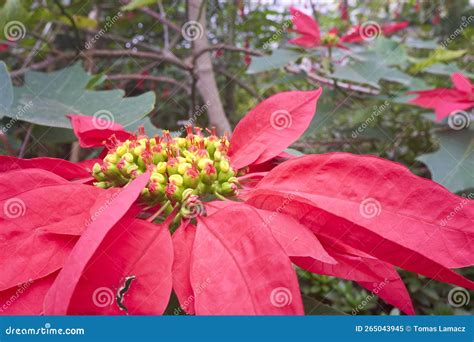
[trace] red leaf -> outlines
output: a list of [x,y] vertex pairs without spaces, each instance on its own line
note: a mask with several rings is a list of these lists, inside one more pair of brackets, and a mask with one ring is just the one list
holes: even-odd
[[327,252],[313,233],[306,227],[302,225],[295,219],[287,215],[279,213],[276,211],[270,211],[258,209],[257,211],[263,221],[262,224],[270,229],[274,237],[278,242],[288,256],[293,257],[309,257],[326,263],[333,264],[338,262]]
[[[167,225],[158,225],[150,223],[144,220],[131,218],[127,216],[115,225],[105,237],[88,263],[77,284],[66,314],[118,315],[127,313],[133,315],[155,315],[163,313],[168,303],[172,287],[172,274],[173,252],[171,238]],[[134,277],[130,282],[129,289],[125,292],[121,303],[126,309],[120,310],[116,296],[125,284],[127,277]]]
[[299,193],[291,203],[283,205],[287,193],[268,190],[256,190],[247,202],[257,207],[269,210],[275,210],[279,207],[281,212],[294,217],[302,224],[312,229],[319,238],[324,238],[334,242],[341,241],[345,244],[388,263],[431,278],[469,288],[474,288],[474,283],[465,278],[417,251],[418,248],[414,249],[407,248],[402,245],[403,241],[392,241],[379,235],[368,229],[358,225],[343,218],[317,208],[310,195]]
[[195,298],[190,279],[190,272],[193,248],[196,232],[196,227],[189,223],[184,223],[175,231],[172,237],[174,253],[173,272],[173,288],[179,300],[181,308],[187,313],[192,315],[195,314],[194,304]]
[[396,242],[421,254],[449,268],[457,268],[472,265],[474,261],[474,245],[468,242],[474,238],[474,202],[457,196],[434,182],[414,175],[404,166],[377,157],[354,155],[346,153],[332,153],[321,155],[312,155],[290,160],[273,169],[256,187],[255,194],[264,189],[304,197],[314,206],[352,222],[373,232],[388,240]]
[[293,22],[293,26],[296,32],[302,36],[289,41],[290,43],[308,48],[314,47],[320,45],[320,29],[318,23],[311,17],[307,15],[293,7],[290,7],[291,18]]
[[[61,178],[46,171],[34,169],[7,172],[0,175],[0,188],[3,192],[0,196],[0,224],[2,228],[0,232],[0,266],[2,270],[0,274],[0,291],[30,279],[36,279],[47,275],[59,269],[76,241],[75,237],[52,234],[59,230],[78,229],[74,227],[83,227],[90,216],[88,212],[103,190],[90,186],[75,184],[70,184]],[[10,181],[15,178],[15,182]]]
[[8,156],[0,156],[0,172],[23,169],[34,169],[32,168],[42,169],[51,172],[68,180],[87,178],[91,176],[91,172],[80,165],[72,163],[66,160],[53,158],[44,157],[29,159],[24,159]]
[[[49,314],[66,314],[70,309],[70,304],[82,275],[84,273],[89,262],[94,256],[97,250],[108,234],[126,213],[138,197],[141,191],[148,182],[149,173],[145,173],[136,179],[122,190],[110,204],[107,208],[100,213],[96,220],[92,221],[75,246],[54,284],[47,296],[45,304],[45,312]],[[119,230],[123,226],[117,225]]]
[[473,86],[470,81],[467,77],[460,73],[453,73],[451,76],[452,82],[456,89],[460,91],[464,92],[468,94],[472,94],[473,92]]
[[239,315],[246,314],[303,314],[301,298],[295,272],[292,267],[288,257],[284,253],[269,231],[259,223],[261,219],[254,209],[243,204],[235,204],[206,217],[199,217],[194,246],[191,270],[191,281],[195,295],[195,309],[197,314]]
[[5,315],[39,315],[43,314],[43,305],[44,297],[54,281],[57,274],[56,272],[43,278],[34,280],[32,279],[4,291],[0,291],[0,316]]
[[239,123],[235,129],[231,141],[229,153],[233,167],[237,169],[253,164],[259,164],[271,159],[279,154],[287,147],[301,136],[309,125],[316,111],[316,106],[318,99],[322,92],[322,88],[312,91],[292,91],[279,93],[263,101],[250,111]]
[[100,118],[70,114],[66,116],[70,119],[74,132],[78,139],[81,147],[86,148],[103,146],[103,142],[114,135],[120,140],[125,140],[131,137],[131,133],[125,131],[122,125]]
[[[292,258],[292,261],[299,266],[314,273],[327,275],[355,281],[380,297],[388,303],[393,305],[399,308],[407,314],[414,314],[414,311],[410,296],[403,282],[398,273],[393,266],[371,257],[366,254],[343,245],[342,243],[329,240],[323,240],[323,242],[329,252],[337,261],[337,265],[331,265],[309,258]],[[352,312],[358,313],[357,306]]]

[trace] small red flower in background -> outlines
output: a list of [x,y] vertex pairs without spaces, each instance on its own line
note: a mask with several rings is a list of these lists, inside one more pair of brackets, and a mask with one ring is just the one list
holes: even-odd
[[[0,251],[0,301],[4,302],[14,294],[19,284],[28,284],[28,290],[0,314],[162,314],[167,306],[171,290],[175,292],[184,311],[191,314],[304,314],[294,264],[312,272],[353,280],[408,314],[415,313],[409,295],[395,267],[399,267],[438,280],[473,289],[474,283],[451,270],[473,265],[474,246],[469,242],[474,234],[474,203],[453,194],[434,182],[416,176],[403,166],[377,157],[336,153],[289,158],[281,153],[306,130],[312,119],[322,89],[313,91],[293,91],[276,94],[256,106],[238,124],[230,140],[211,131],[205,137],[200,129],[189,128],[186,138],[174,138],[166,131],[162,137],[147,138],[142,131],[133,136],[118,125],[106,126],[116,132],[108,142],[103,158],[76,164],[52,158],[23,159],[0,157],[1,212]],[[104,137],[99,135],[91,117],[71,116],[71,122],[82,146],[99,146]],[[462,200],[462,211],[452,214]],[[90,185],[92,172],[97,186]]]
[[409,102],[424,108],[435,109],[436,120],[441,120],[457,110],[465,110],[474,107],[474,86],[467,77],[459,73],[452,73],[451,78],[454,88],[436,88],[431,90],[415,91],[409,92],[409,94],[417,94],[418,96]]
[[356,25],[350,28],[346,34],[341,37],[341,41],[347,43],[359,43],[367,40],[373,39],[382,34],[388,36],[392,34],[408,27],[409,22],[405,21],[401,22],[396,22],[379,25],[378,23],[370,21],[360,25]]
[[9,49],[9,45],[5,44],[0,44],[0,52],[3,52],[8,50]]
[[299,37],[289,40],[289,43],[307,48],[313,48],[319,46],[331,47],[335,46],[340,48],[347,49],[346,47],[339,43],[339,39],[337,35],[337,30],[332,30],[322,37],[321,38],[320,28],[318,22],[311,17],[293,7],[290,7],[290,12],[292,16],[294,31],[300,35]]
[[293,23],[295,30],[301,36],[288,41],[292,44],[298,45],[307,48],[311,48],[319,46],[336,46],[340,48],[346,49],[348,48],[338,42],[349,43],[357,43],[375,38],[380,34],[389,35],[405,28],[410,24],[407,21],[401,22],[388,23],[381,26],[375,22],[367,22],[361,25],[356,25],[350,28],[347,33],[338,38],[337,29],[331,29],[325,36],[321,37],[319,24],[313,18],[294,8],[290,7]]

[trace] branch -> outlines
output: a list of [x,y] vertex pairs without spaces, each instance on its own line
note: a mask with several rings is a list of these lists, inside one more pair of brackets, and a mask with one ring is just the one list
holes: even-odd
[[[337,87],[372,95],[377,95],[381,93],[374,88],[361,86],[345,82],[337,81]],[[330,87],[334,87],[336,82],[332,79],[326,78],[311,72],[307,72],[305,71],[307,78],[315,82],[324,84]],[[286,71],[293,74],[300,74],[303,70],[296,66],[292,65],[284,67]]]
[[107,79],[112,80],[148,80],[161,83],[169,83],[174,85],[184,90],[187,94],[191,94],[191,89],[183,83],[181,83],[173,79],[167,77],[147,75],[135,74],[116,74],[112,75],[107,75]]
[[158,13],[146,7],[145,8],[141,8],[140,11],[149,15],[155,19],[157,19],[161,24],[165,25],[181,35],[181,27],[180,27],[169,20],[162,16]]
[[203,32],[197,39],[193,41],[193,60],[195,60],[193,74],[194,79],[198,78],[197,85],[198,90],[207,106],[207,111],[209,119],[211,125],[216,126],[217,130],[220,134],[227,132],[231,132],[231,127],[226,115],[221,101],[218,87],[216,81],[211,58],[209,52],[203,53],[199,56],[195,56],[200,52],[209,48],[207,33],[207,24],[206,15],[199,15],[202,13],[206,13],[205,8],[206,1],[200,0],[188,0],[188,19],[194,21],[198,21],[202,28]]
[[147,59],[162,61],[168,62],[186,70],[190,70],[193,68],[191,66],[182,61],[173,54],[171,52],[163,50],[159,53],[155,52],[135,51],[131,50],[110,50],[93,49],[87,50],[89,55],[93,56],[106,57],[133,57]]
[[198,58],[204,53],[215,50],[220,50],[222,49],[228,51],[237,52],[241,52],[255,56],[263,56],[263,53],[262,53],[258,51],[246,48],[242,48],[234,46],[223,44],[218,44],[210,46],[209,46],[197,52],[195,56],[193,56],[193,65],[195,61]]
[[217,68],[216,71],[221,74],[228,78],[235,83],[245,90],[252,96],[256,98],[260,101],[264,99],[253,89],[247,84],[228,71],[222,68]]
[[53,0],[54,2],[59,8],[61,12],[70,22],[73,28],[73,30],[75,38],[75,43],[76,49],[80,51],[81,49],[80,44],[81,46],[81,42],[78,28],[73,17],[68,13],[59,0]]

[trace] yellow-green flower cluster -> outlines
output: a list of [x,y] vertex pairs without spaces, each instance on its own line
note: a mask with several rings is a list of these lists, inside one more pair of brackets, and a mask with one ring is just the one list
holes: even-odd
[[204,136],[200,128],[187,127],[187,137],[172,137],[168,131],[164,131],[163,135],[150,138],[142,133],[123,142],[117,141],[101,163],[96,163],[93,168],[93,175],[96,181],[94,185],[102,188],[121,187],[148,170],[152,173],[148,185],[142,190],[141,199],[150,204],[165,203],[169,201],[173,203],[181,202],[191,196],[213,195],[220,198],[237,196],[239,182],[235,176],[236,172],[230,165],[228,154],[229,140],[225,136],[217,137],[214,130],[210,131],[208,136]]

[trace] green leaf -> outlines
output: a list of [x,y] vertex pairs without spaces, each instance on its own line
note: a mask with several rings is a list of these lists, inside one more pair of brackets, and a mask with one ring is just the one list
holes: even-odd
[[85,89],[93,77],[85,72],[79,63],[70,67],[49,73],[29,71],[25,74],[25,85],[21,87],[14,87],[14,106],[28,106],[28,110],[22,113],[21,120],[39,125],[64,128],[71,128],[69,120],[64,116],[71,113],[91,116],[102,111],[101,117],[112,119],[116,122],[125,126],[132,124],[151,112],[155,104],[155,94],[150,92],[134,97],[124,97],[124,90],[106,90],[98,91]]
[[11,79],[6,66],[4,62],[0,60],[0,118],[9,111],[13,101],[13,90],[12,86]]
[[294,61],[298,59],[301,55],[300,53],[290,50],[284,49],[278,49],[273,51],[272,55],[259,57],[253,57],[250,65],[247,70],[247,74],[254,74],[274,69],[283,67],[289,63]]
[[412,77],[395,68],[392,68],[382,64],[377,64],[372,61],[367,61],[365,62],[356,62],[345,65],[336,65],[334,73],[330,75],[332,78],[346,80],[350,82],[370,85],[375,88],[380,88],[379,83],[382,79],[402,84],[408,86],[412,81]]
[[470,78],[474,78],[474,74],[470,73],[465,70],[461,69],[454,63],[445,64],[443,63],[438,63],[431,65],[423,71],[430,73],[440,75],[444,75],[449,76],[453,73],[459,72],[462,73]]
[[439,47],[439,46],[435,39],[431,40],[423,40],[410,37],[409,37],[404,41],[405,45],[411,48],[424,49],[435,49]]
[[416,159],[426,164],[432,175],[433,180],[446,187],[453,192],[459,192],[465,189],[474,188],[474,177],[473,173],[474,167],[474,130],[464,129],[459,131],[453,130],[437,132],[436,134],[440,142],[440,146],[439,150],[433,153],[422,155]]
[[134,0],[132,1],[126,5],[121,7],[121,10],[124,11],[132,11],[136,9],[141,8],[146,6],[155,4],[156,2],[156,0]]
[[418,60],[418,62],[411,67],[411,72],[419,72],[432,65],[441,62],[445,62],[453,60],[458,58],[464,55],[468,50],[449,50],[442,48],[438,48],[430,53],[427,58]]
[[345,313],[327,305],[311,297],[304,295],[302,296],[305,315],[345,315]]

